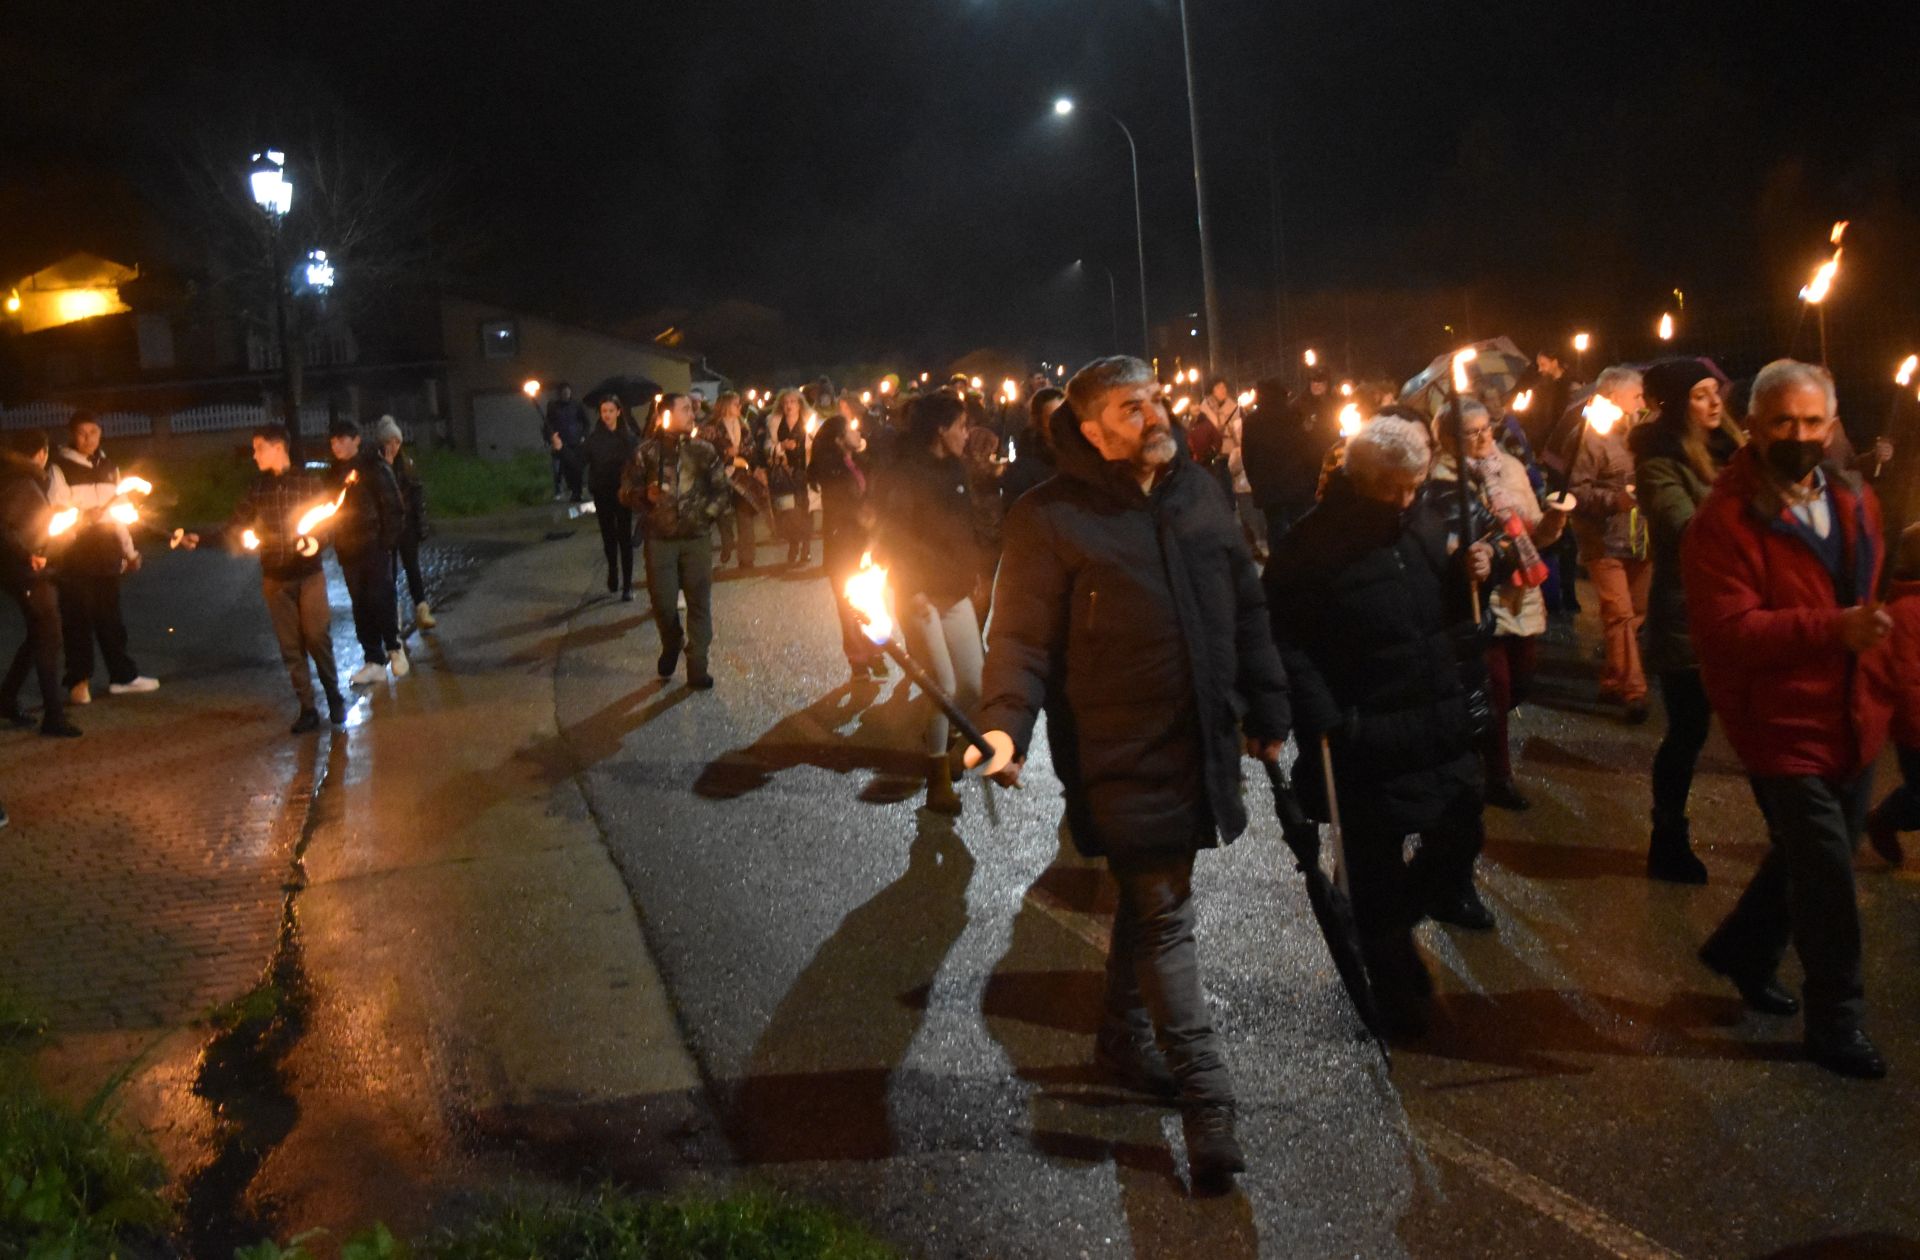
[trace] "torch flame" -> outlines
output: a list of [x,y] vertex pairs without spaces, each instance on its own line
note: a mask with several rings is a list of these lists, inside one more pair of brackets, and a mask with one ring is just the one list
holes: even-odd
[[1304,353],[1303,358],[1305,365],[1309,368],[1317,367],[1318,361],[1317,353],[1314,349],[1308,348]]
[[151,495],[153,488],[152,484],[145,479],[137,476],[129,476],[122,479],[116,486],[116,494],[122,496],[132,493],[138,493],[144,495]]
[[1470,346],[1455,353],[1452,359],[1452,378],[1455,394],[1466,394],[1471,388],[1471,375],[1468,367],[1477,357],[1477,349]]
[[1916,371],[1920,366],[1920,355],[1909,355],[1900,365],[1895,378],[1897,385],[1905,387],[1911,384]]
[[1583,409],[1583,417],[1594,432],[1605,437],[1624,416],[1624,411],[1605,395],[1595,394]]
[[1354,384],[1350,381],[1342,381],[1340,385],[1340,392],[1343,397],[1352,397],[1354,390]]
[[808,417],[805,423],[805,432],[808,438],[812,438],[817,432],[821,424],[821,420],[817,414],[813,414]]
[[303,514],[296,523],[295,534],[304,536],[309,534],[321,524],[334,516],[343,504],[349,487],[357,482],[358,477],[357,470],[350,470],[343,483],[339,494],[333,501],[315,506]]
[[1584,354],[1591,345],[1591,337],[1589,333],[1579,332],[1574,335],[1572,344],[1577,353]]
[[978,376],[972,376],[969,382],[970,388],[977,391],[981,389],[984,383],[982,378]]
[[858,570],[846,580],[843,595],[861,623],[862,633],[876,645],[884,645],[893,638],[894,624],[887,607],[887,569],[883,566],[873,566],[870,551],[862,555]]
[[864,405],[870,405],[872,401],[873,396],[871,391],[862,391],[860,395],[860,402]]
[[1836,246],[1840,245],[1850,221],[1846,220],[1836,221],[1830,233],[1830,242]]
[[1363,418],[1358,403],[1349,402],[1343,406],[1339,414],[1339,429],[1342,437],[1350,439],[1359,434],[1363,426]]
[[1511,408],[1514,412],[1523,413],[1529,410],[1533,399],[1533,392],[1530,388],[1516,395],[1511,404]]
[[130,503],[124,502],[118,502],[109,506],[106,512],[107,517],[115,523],[125,526],[131,526],[139,522],[140,516],[138,509]]
[[1243,408],[1253,406],[1257,400],[1257,396],[1256,391],[1250,390],[1246,390],[1237,396],[1237,402],[1239,406]]
[[255,551],[260,548],[261,542],[256,532],[252,528],[248,528],[243,531],[241,542],[244,548],[250,551]]
[[57,537],[65,533],[75,525],[79,518],[79,512],[77,508],[68,507],[54,513],[48,522],[47,531],[49,538]]
[[1671,313],[1663,313],[1660,319],[1657,331],[1659,339],[1663,341],[1671,341],[1674,334],[1674,322]]
[[536,398],[540,390],[540,384],[539,380],[529,379],[523,383],[522,389],[526,396],[530,399]]
[[1191,399],[1187,396],[1182,396],[1173,403],[1172,412],[1176,416],[1184,414],[1191,404]]
[[1809,283],[1801,289],[1799,295],[1802,300],[1810,304],[1820,304],[1828,296],[1835,278],[1841,255],[1837,251],[1835,256],[1824,263],[1817,269]]
[[883,379],[879,384],[879,391],[883,396],[891,393],[893,389],[893,383],[890,379]]

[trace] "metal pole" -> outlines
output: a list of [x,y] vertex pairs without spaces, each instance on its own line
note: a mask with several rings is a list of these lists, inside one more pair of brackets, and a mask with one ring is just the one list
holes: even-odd
[[1148,304],[1141,189],[1136,142],[1131,131],[1117,115],[1103,109],[1102,112],[1120,128],[1129,145],[1136,224],[1136,239],[1143,341],[1142,346],[1143,357],[1151,359],[1151,329]]
[[1186,0],[1180,0],[1180,13],[1187,82],[1191,137],[1193,153],[1197,216],[1200,244],[1203,293],[1207,327],[1207,360],[1210,373],[1216,368],[1221,330],[1212,246],[1208,219],[1192,45]]
[[1117,308],[1117,282],[1111,267],[1103,267],[1109,277],[1110,299],[1114,352],[1117,356],[1120,352],[1120,341]]
[[286,266],[284,258],[280,215],[272,215],[271,253],[272,257],[276,330],[280,353],[283,402],[283,418],[288,431],[291,462],[298,468],[302,461],[301,426],[286,309]]
[[1828,350],[1827,327],[1824,304],[1820,304],[1817,309],[1821,363],[1823,367],[1828,367]]

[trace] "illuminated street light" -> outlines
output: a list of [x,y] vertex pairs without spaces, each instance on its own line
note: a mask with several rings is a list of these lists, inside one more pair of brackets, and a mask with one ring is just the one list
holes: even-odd
[[293,204],[293,183],[287,172],[285,152],[275,149],[268,149],[252,154],[252,166],[248,178],[251,195],[270,224],[269,259],[273,284],[275,329],[279,345],[283,403],[283,418],[289,434],[289,453],[296,467],[301,461],[299,404],[293,359],[294,345],[289,332],[286,309],[289,275],[283,248],[282,225]]
[[1064,117],[1073,114],[1076,105],[1072,99],[1064,96],[1057,99],[1054,103],[1054,113],[1058,116]]
[[[1141,192],[1137,146],[1132,132],[1120,118],[1109,110],[1097,109],[1118,127],[1128,142],[1135,208],[1137,265],[1139,278],[1142,330],[1142,356],[1151,357],[1151,326],[1149,316],[1145,262],[1144,233],[1144,221],[1141,206]],[[1053,109],[1057,117],[1065,118],[1075,112],[1076,104],[1070,97],[1062,96],[1056,99]]]
[[293,185],[285,170],[285,153],[272,149],[252,155],[253,167],[248,178],[254,202],[264,211],[278,219],[290,212],[293,200]]
[[314,289],[324,291],[331,290],[335,281],[335,269],[329,260],[325,251],[316,249],[309,252],[305,273],[307,284]]

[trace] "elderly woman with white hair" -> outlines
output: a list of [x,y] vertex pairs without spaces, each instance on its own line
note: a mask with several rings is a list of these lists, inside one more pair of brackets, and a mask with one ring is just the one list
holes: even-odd
[[396,551],[398,566],[403,570],[415,616],[415,627],[421,631],[438,626],[428,601],[419,559],[421,544],[427,533],[425,518],[425,487],[413,462],[404,450],[404,434],[394,416],[384,414],[374,428],[374,439],[381,456],[391,467],[400,493],[403,510],[402,532]]
[[[1459,550],[1432,496],[1422,496],[1432,452],[1421,424],[1392,415],[1377,419],[1348,442],[1344,467],[1330,478],[1322,501],[1275,545],[1264,578],[1273,630],[1292,689],[1296,737],[1307,758],[1332,760],[1355,913],[1366,965],[1391,1034],[1416,1035],[1428,1022],[1432,980],[1413,942],[1412,927],[1440,900],[1471,888],[1472,867],[1482,844],[1481,718],[1475,715],[1481,633],[1473,618],[1469,580],[1485,583],[1492,573],[1492,550],[1478,542]],[[1316,818],[1331,817],[1319,767],[1295,777],[1302,805]],[[1423,841],[1411,864],[1402,859],[1404,838],[1417,832]]]

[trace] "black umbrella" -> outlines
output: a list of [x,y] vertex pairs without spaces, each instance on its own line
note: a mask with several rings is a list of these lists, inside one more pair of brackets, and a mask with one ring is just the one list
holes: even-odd
[[663,392],[661,386],[647,378],[623,375],[617,375],[603,380],[584,395],[582,401],[589,410],[595,409],[604,398],[617,395],[629,412],[636,409],[650,410],[655,396]]
[[[1321,840],[1318,824],[1308,817],[1295,796],[1283,768],[1269,761],[1266,766],[1284,839],[1305,879],[1309,902],[1336,969],[1357,1014],[1378,1045],[1384,1059],[1390,1057],[1382,1033],[1382,1020],[1364,964],[1350,897],[1321,869]],[[1337,860],[1339,841],[1338,817],[1329,783],[1329,805],[1336,811],[1332,834]]]

